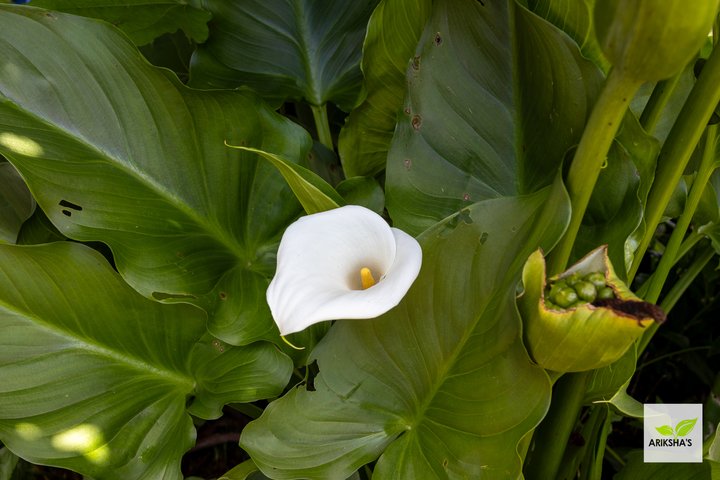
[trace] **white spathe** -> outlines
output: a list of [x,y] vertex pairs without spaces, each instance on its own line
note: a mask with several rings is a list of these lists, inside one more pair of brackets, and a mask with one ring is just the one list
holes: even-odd
[[[266,295],[271,312],[282,336],[303,330],[309,326],[322,321],[340,319],[367,319],[377,317],[397,305],[407,292],[419,273],[422,260],[422,249],[413,237],[398,229],[392,228],[376,213],[364,207],[351,205],[302,217],[287,228],[281,240],[277,256],[277,270]],[[368,289],[362,289],[360,270],[369,267],[376,283]]]

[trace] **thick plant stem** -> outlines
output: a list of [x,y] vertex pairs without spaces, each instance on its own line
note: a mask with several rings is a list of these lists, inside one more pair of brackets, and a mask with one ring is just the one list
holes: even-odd
[[688,97],[660,152],[654,181],[647,201],[645,217],[646,231],[635,254],[635,259],[631,267],[628,278],[632,280],[637,272],[640,262],[652,240],[656,229],[690,158],[715,108],[720,100],[720,49],[715,48],[704,66],[701,75]]
[[685,236],[700,200],[712,173],[716,169],[715,156],[715,148],[717,129],[717,125],[708,126],[705,145],[700,166],[691,187],[683,212],[679,218],[656,270],[649,281],[651,282],[644,299],[652,304],[657,302],[672,267],[675,263]]
[[671,78],[657,82],[650,97],[647,102],[640,118],[640,122],[647,133],[652,134],[658,122],[665,107],[680,79],[682,71]]
[[530,480],[544,480],[556,478],[571,433],[582,405],[590,372],[579,372],[581,373],[566,374],[558,380],[553,390],[553,400],[547,415],[537,429],[533,438],[535,447],[525,472],[525,479]]
[[575,240],[597,179],[630,101],[642,82],[625,77],[619,70],[612,69],[609,74],[600,95],[593,109],[569,169],[567,180],[567,186],[572,206],[572,212],[569,226],[560,242],[549,258],[549,274],[555,274],[564,270],[569,260]]
[[327,148],[332,151],[334,148],[331,134],[329,124],[326,105],[315,106],[317,105],[311,105],[311,108],[318,136],[318,140]]

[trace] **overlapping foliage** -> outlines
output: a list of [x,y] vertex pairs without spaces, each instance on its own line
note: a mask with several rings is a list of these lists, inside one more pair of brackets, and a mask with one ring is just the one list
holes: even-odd
[[[263,401],[264,411],[242,431],[240,443],[251,459],[227,473],[227,478],[521,478],[598,478],[612,421],[637,414],[638,403],[625,392],[654,327],[610,367],[566,376],[540,368],[527,353],[517,301],[524,261],[540,247],[558,272],[594,248],[605,243],[619,277],[631,283],[650,241],[666,253],[639,296],[669,311],[706,266],[717,264],[719,203],[717,126],[706,127],[720,98],[720,62],[711,42],[695,35],[664,59],[678,64],[674,79],[651,83],[621,98],[598,170],[581,208],[574,169],[584,161],[585,143],[598,136],[593,119],[604,107],[623,55],[638,55],[636,50],[609,51],[593,20],[624,22],[621,2],[453,0],[312,1],[114,0],[108,2],[36,0],[27,5],[0,4],[0,314],[0,458],[9,465],[0,478],[11,478],[19,457],[33,463],[64,467],[95,478],[181,479],[180,461],[196,439],[193,420],[219,418],[224,406]],[[421,274],[400,305],[376,319],[319,324],[290,338],[307,349],[298,353],[282,342],[265,300],[281,234],[297,217],[345,204],[366,205],[418,239],[424,253]],[[683,471],[706,479],[720,468],[720,446],[709,436],[706,463]],[[621,478],[650,478],[654,473],[630,454]],[[673,238],[653,237],[658,221],[675,216]],[[699,28],[711,25],[718,1],[705,3]],[[691,259],[683,276],[666,281],[673,264]],[[691,73],[696,54],[708,59],[699,81]],[[584,437],[584,448],[565,447],[571,429]],[[636,64],[629,83],[640,88]]]

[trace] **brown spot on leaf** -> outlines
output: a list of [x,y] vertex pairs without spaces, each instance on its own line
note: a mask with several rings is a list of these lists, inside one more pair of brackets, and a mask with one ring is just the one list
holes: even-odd
[[436,46],[440,46],[442,44],[443,40],[441,35],[438,31],[437,33],[435,33],[433,40],[434,45]]
[[418,131],[420,128],[422,123],[422,119],[421,116],[416,114],[415,116],[414,114],[411,120],[411,124],[414,130]]

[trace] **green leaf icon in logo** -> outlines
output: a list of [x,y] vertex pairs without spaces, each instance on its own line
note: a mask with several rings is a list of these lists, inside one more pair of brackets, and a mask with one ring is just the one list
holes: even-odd
[[659,427],[655,427],[660,434],[664,436],[683,437],[689,434],[693,429],[697,421],[697,417],[693,419],[688,419],[682,420],[678,422],[674,430],[670,425],[664,425]]
[[683,437],[689,434],[693,429],[697,421],[697,417],[693,419],[689,419],[683,420],[678,423],[675,428],[675,437]]

